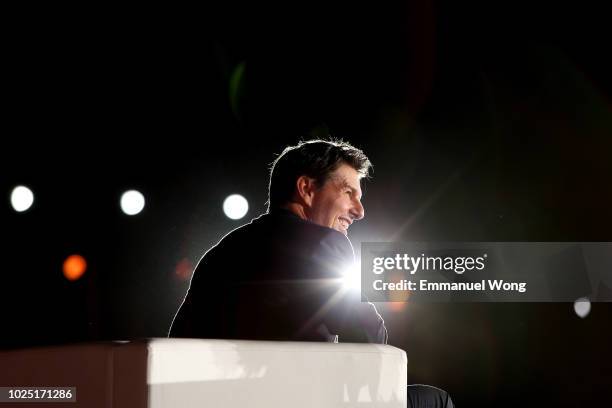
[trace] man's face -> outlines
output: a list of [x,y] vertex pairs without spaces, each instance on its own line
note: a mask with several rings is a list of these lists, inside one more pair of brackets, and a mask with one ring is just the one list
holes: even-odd
[[364,216],[364,209],[361,203],[361,198],[362,194],[360,186],[360,176],[357,170],[346,164],[341,164],[329,177],[323,186],[316,190],[313,196],[312,204],[308,211],[308,218],[314,223],[334,229],[347,235],[349,227],[353,221],[362,219]]

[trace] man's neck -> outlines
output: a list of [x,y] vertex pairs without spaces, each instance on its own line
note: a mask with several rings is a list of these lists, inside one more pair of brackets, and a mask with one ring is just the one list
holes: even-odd
[[304,220],[309,220],[306,215],[304,208],[301,204],[293,202],[289,202],[283,206],[281,206],[281,208],[286,209],[300,218]]

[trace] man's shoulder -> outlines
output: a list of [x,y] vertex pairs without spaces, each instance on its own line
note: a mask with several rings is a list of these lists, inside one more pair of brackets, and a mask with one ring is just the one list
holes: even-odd
[[304,253],[321,252],[333,254],[342,257],[353,257],[353,249],[351,243],[345,235],[333,229],[321,226],[302,219],[290,213],[282,211],[282,212],[265,213],[255,218],[248,223],[231,231],[223,237],[213,249],[221,250],[225,248],[244,247],[248,246],[255,249],[263,249],[271,246],[275,248],[297,248]]

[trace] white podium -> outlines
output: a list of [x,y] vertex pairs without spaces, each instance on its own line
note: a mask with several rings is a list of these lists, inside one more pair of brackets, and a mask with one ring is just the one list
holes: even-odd
[[[138,341],[94,343],[0,351],[0,387],[76,387],[76,403],[45,402],[44,407],[133,408],[148,407],[152,408],[251,407],[255,408],[350,407],[406,407],[407,358],[405,352],[392,346],[369,344],[299,342],[243,341],[158,338]],[[24,408],[41,404],[21,402],[15,405]]]

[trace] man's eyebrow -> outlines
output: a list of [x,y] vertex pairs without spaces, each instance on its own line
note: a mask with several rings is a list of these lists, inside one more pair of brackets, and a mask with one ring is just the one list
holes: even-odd
[[356,195],[358,194],[358,190],[350,185],[346,179],[344,178],[343,177],[340,181],[341,183],[341,187],[344,188],[348,188]]
[[355,190],[349,183],[345,178],[343,178],[339,180],[342,188],[350,188],[351,190]]

